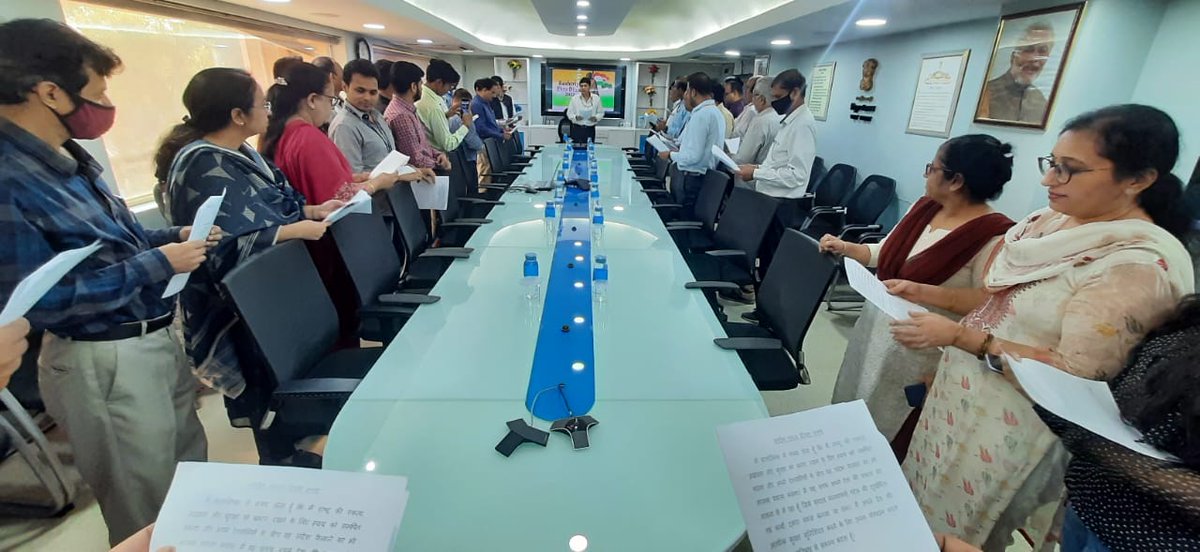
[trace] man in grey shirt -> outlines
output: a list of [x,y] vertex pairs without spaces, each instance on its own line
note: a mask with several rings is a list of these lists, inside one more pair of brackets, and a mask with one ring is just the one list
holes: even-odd
[[360,59],[347,63],[343,70],[343,77],[347,99],[345,107],[335,115],[329,130],[330,137],[348,160],[353,173],[370,172],[390,153],[396,149],[393,135],[383,116],[376,108],[379,97],[379,76],[377,70],[369,61]]

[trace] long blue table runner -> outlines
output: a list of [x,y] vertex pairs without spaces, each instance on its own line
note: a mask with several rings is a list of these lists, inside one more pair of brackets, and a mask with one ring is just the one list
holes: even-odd
[[[595,403],[594,348],[592,311],[591,209],[588,192],[568,187],[563,202],[560,223],[549,268],[549,274],[541,321],[526,398],[526,408],[542,420],[556,420],[568,417],[568,404],[572,415],[579,416],[587,413]],[[571,173],[587,178],[589,173],[587,150],[580,148],[573,151]]]

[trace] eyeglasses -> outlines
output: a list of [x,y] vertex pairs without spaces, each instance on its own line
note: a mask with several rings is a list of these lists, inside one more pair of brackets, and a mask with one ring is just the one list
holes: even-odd
[[1039,170],[1044,176],[1053,171],[1055,180],[1060,184],[1065,184],[1069,182],[1074,175],[1084,173],[1096,171],[1110,170],[1114,167],[1094,168],[1084,168],[1076,169],[1060,163],[1056,162],[1053,155],[1038,157]]
[[932,163],[928,163],[925,165],[924,176],[927,177],[931,175],[935,169],[941,171],[946,178],[950,178],[956,173],[951,169],[947,168],[943,166],[940,167],[935,165]]
[[318,94],[323,97],[328,98],[330,101],[330,105],[332,106],[336,106],[339,99],[337,96],[326,95],[322,93]]
[[265,110],[268,115],[271,114],[272,109],[272,105],[271,102],[267,101],[262,104],[261,108]]

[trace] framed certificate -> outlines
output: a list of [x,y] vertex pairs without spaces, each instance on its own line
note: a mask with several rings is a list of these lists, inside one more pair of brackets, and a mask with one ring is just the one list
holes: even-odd
[[906,133],[944,138],[949,137],[960,94],[964,74],[969,60],[970,49],[952,52],[929,54],[922,56]]
[[806,102],[815,120],[826,121],[829,103],[834,76],[836,61],[814,65],[809,81]]

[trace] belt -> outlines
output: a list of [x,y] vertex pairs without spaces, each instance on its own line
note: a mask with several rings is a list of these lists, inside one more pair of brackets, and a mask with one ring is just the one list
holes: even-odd
[[706,173],[700,172],[695,172],[683,170],[681,169],[681,173],[686,176],[699,177],[703,177],[707,174]]
[[168,326],[172,323],[174,314],[172,313],[150,320],[145,320],[121,324],[104,332],[80,336],[68,336],[72,341],[97,342],[115,341],[139,337],[155,332]]

